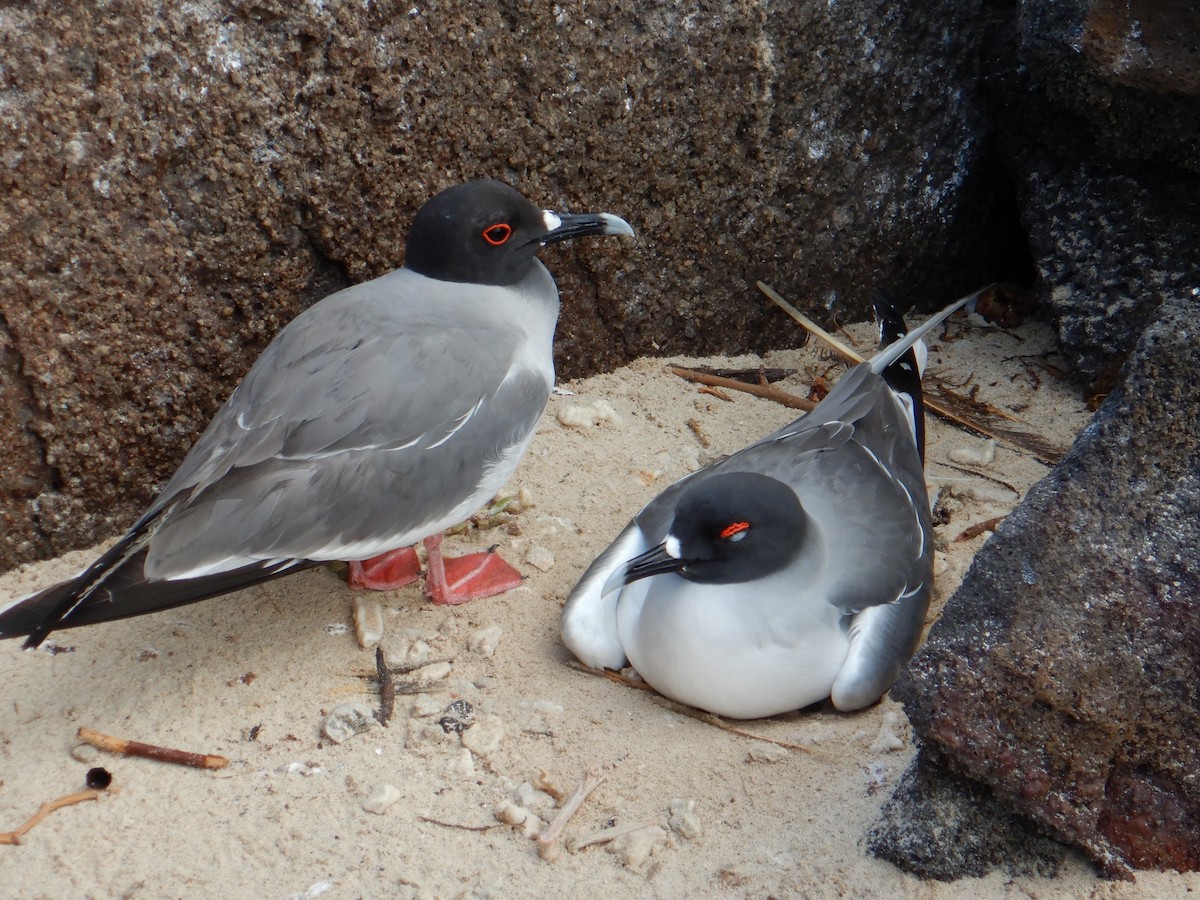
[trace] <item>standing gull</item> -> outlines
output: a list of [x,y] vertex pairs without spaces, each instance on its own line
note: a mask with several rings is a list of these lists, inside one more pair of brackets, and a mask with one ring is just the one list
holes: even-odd
[[792,711],[829,697],[838,710],[855,710],[874,703],[888,690],[917,647],[931,595],[933,545],[923,463],[923,409],[916,349],[922,336],[972,297],[952,305],[905,337],[903,323],[889,307],[880,317],[885,350],[847,372],[818,407],[783,429],[673,484],[646,506],[594,562],[566,600],[561,626],[563,641],[587,666],[618,669],[630,663],[648,684],[669,698],[725,716],[748,719]]
[[510,589],[521,576],[492,552],[445,560],[440,553],[441,531],[475,513],[510,477],[531,439],[553,385],[552,341],[559,309],[557,285],[535,254],[544,245],[585,235],[633,235],[627,222],[611,214],[566,214],[540,210],[509,186],[484,179],[449,188],[426,203],[413,219],[403,268],[329,296],[302,313],[276,336],[205,430],[153,505],[113,547],[75,578],[22,599],[0,614],[0,638],[27,636],[25,647],[36,647],[53,630],[133,616],[212,597],[331,560],[351,560],[351,586],[386,590],[416,579],[420,568],[412,544],[425,541],[428,592],[435,603],[456,603]]

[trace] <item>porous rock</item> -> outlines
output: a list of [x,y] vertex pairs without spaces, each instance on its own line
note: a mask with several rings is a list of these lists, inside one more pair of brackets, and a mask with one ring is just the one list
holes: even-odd
[[1124,875],[1137,868],[1200,869],[1200,684],[1195,676],[1200,669],[1200,303],[1188,296],[1168,300],[1131,357],[1124,383],[1107,400],[1061,464],[1035,487],[984,546],[923,647],[893,689],[922,743],[953,770],[983,784],[1007,810],[1028,817],[1039,829],[1082,849],[1111,874]]

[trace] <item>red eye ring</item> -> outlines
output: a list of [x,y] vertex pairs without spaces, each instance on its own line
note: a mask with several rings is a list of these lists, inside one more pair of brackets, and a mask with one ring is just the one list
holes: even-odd
[[487,243],[493,246],[500,246],[507,242],[511,236],[513,230],[511,226],[506,223],[498,223],[485,228],[482,233],[482,236]]
[[750,526],[750,522],[741,521],[732,523],[725,527],[720,533],[720,538],[728,539],[739,533],[749,530]]

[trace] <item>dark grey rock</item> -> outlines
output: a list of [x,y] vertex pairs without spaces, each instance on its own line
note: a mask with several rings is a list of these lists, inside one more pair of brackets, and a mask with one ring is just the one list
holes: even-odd
[[922,742],[957,772],[984,784],[1007,809],[1028,817],[1049,834],[1078,846],[1113,875],[1135,868],[1200,869],[1200,573],[1200,301],[1188,295],[1169,299],[1131,357],[1124,382],[1107,400],[1061,464],[1033,489],[984,546],[923,647],[894,688]]
[[868,834],[867,845],[872,853],[921,878],[952,881],[962,877],[981,877],[1000,866],[1013,875],[1056,876],[1069,849],[1060,843],[1039,834],[1029,821],[1008,811],[981,785],[957,775],[919,753],[897,784],[878,821]]
[[619,1],[576,4],[198,2],[104,4],[44,1],[5,5],[0,22],[0,390],[0,424],[20,437],[0,441],[0,470],[13,490],[0,495],[0,568],[92,541],[127,524],[138,514],[263,346],[299,310],[337,287],[400,265],[407,224],[422,201],[450,183],[486,175],[509,180],[545,206],[612,210],[635,224],[639,239],[547,251],[565,300],[556,355],[562,376],[580,375],[649,353],[745,351],[795,342],[797,331],[753,289],[759,276],[823,319],[865,317],[871,289],[882,284],[928,308],[1004,274],[1016,226],[997,213],[997,192],[979,165],[991,157],[976,66],[982,1],[903,4],[871,0],[772,6]]
[[1139,0],[1129,3],[1106,0],[1033,0],[1021,4],[1015,22],[1004,21],[991,31],[988,81],[1001,159],[1017,190],[1017,201],[1039,277],[1036,291],[1057,324],[1061,346],[1079,380],[1101,395],[1113,387],[1119,370],[1162,298],[1200,285],[1200,42],[1200,12],[1169,0]]

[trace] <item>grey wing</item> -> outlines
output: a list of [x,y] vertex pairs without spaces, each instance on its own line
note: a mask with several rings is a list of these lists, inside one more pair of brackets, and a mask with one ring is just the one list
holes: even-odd
[[153,577],[193,577],[264,559],[363,558],[420,538],[410,536],[471,498],[487,470],[529,439],[550,391],[544,375],[528,370],[510,375],[512,342],[495,332],[498,323],[414,318],[404,310],[367,310],[339,304],[322,316],[300,317],[274,342],[205,432],[163,494],[168,511],[151,544],[146,571]]
[[924,475],[907,412],[880,377],[862,365],[849,372],[814,412],[702,472],[748,470],[766,473],[792,486],[821,536],[829,564],[820,575],[822,592],[834,604],[848,613],[891,602],[929,582],[932,553],[928,540],[930,519]]

